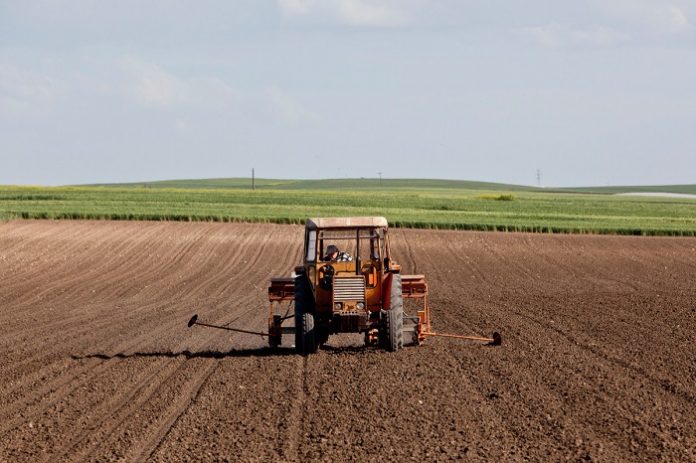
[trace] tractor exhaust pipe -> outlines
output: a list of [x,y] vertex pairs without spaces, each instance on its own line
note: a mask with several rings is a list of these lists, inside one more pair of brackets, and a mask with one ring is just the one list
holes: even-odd
[[198,321],[198,315],[194,314],[189,321],[187,325],[189,329],[190,328],[195,325],[198,325],[213,328],[230,331],[243,333],[248,334],[253,334],[262,336],[267,336],[270,334],[263,332],[259,332],[240,329],[236,328],[232,328],[227,326],[215,325],[202,322]]

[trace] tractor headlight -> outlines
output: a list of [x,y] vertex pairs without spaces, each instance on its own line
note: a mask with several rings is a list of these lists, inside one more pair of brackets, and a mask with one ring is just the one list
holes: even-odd
[[334,309],[337,310],[341,310],[343,306],[344,305],[340,302],[336,302],[334,305]]
[[357,305],[357,309],[362,310],[365,308],[365,304],[362,302],[358,302]]

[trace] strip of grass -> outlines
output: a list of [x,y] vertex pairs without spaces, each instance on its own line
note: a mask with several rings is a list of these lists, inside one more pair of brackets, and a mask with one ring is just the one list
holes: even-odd
[[696,236],[696,201],[666,198],[621,197],[598,195],[516,192],[512,201],[493,201],[481,198],[506,196],[511,193],[493,191],[482,194],[481,190],[405,189],[396,188],[364,191],[323,190],[215,190],[84,187],[0,187],[0,218],[102,219],[127,220],[222,221],[245,221],[287,223],[303,223],[309,216],[340,216],[385,215],[393,226],[424,228],[569,233],[604,233],[611,234]]

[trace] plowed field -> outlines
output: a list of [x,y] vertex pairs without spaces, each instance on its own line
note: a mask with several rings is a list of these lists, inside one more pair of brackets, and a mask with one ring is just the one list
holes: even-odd
[[0,224],[0,461],[422,461],[696,461],[696,239],[549,235],[393,230],[392,247],[407,273],[425,273],[429,279],[436,331],[472,334],[503,333],[501,348],[447,339],[429,339],[426,345],[391,353],[362,348],[359,336],[330,338],[329,345],[308,359],[294,355],[288,338],[279,352],[268,351],[262,338],[185,325],[194,311],[207,321],[263,330],[267,318],[266,283],[270,276],[288,275],[301,256],[302,227],[277,225],[181,223],[15,221]]

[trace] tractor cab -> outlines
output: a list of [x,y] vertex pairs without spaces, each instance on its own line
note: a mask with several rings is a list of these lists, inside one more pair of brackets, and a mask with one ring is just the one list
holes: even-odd
[[[329,312],[344,313],[358,311],[365,313],[379,311],[382,307],[382,288],[386,274],[393,272],[398,272],[400,268],[390,257],[387,233],[387,221],[382,217],[308,219],[305,228],[304,262],[302,268],[296,268],[296,274],[304,274],[313,296],[316,308],[320,313]],[[337,259],[332,260],[328,251],[334,248],[338,248]]]

